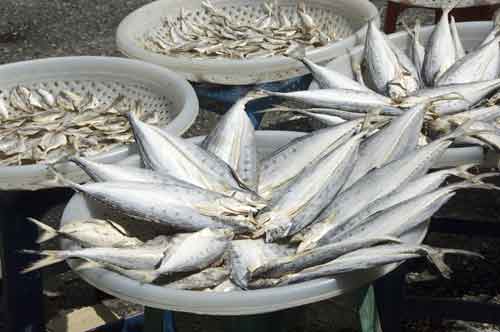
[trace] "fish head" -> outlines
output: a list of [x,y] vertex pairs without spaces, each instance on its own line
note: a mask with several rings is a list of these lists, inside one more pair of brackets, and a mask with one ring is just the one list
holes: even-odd
[[267,201],[256,193],[251,191],[243,190],[233,190],[228,194],[232,197],[239,201],[255,208],[258,210],[260,210],[267,206]]
[[408,95],[408,91],[406,86],[404,82],[399,81],[396,81],[388,83],[387,88],[387,93],[390,97],[393,100],[397,102],[404,100],[407,96]]

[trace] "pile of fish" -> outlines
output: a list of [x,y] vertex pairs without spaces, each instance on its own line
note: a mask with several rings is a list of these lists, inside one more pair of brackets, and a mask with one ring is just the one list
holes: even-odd
[[[361,118],[316,131],[296,139],[261,160],[257,154],[255,131],[245,111],[245,105],[254,96],[246,96],[233,106],[200,145],[172,135],[142,121],[133,113],[129,113],[129,120],[145,169],[98,163],[75,156],[70,160],[80,166],[94,182],[85,184],[73,183],[56,174],[60,182],[109,209],[131,218],[133,223],[162,227],[158,234],[143,238],[122,224],[123,220],[74,220],[57,230],[31,219],[40,229],[40,243],[58,236],[74,240],[74,245],[66,250],[30,252],[45,257],[26,268],[26,272],[68,259],[79,258],[142,283],[153,283],[181,289],[232,291],[281,286],[323,277],[329,277],[420,257],[428,258],[446,278],[452,273],[442,257],[446,254],[480,255],[460,250],[435,248],[419,244],[412,234],[423,234],[430,217],[459,190],[470,188],[497,190],[495,186],[481,181],[498,173],[474,175],[468,171],[474,164],[427,173],[430,168],[455,140],[475,135],[474,122],[467,122],[448,134],[421,147],[417,147],[427,108],[427,103],[419,104],[392,119],[371,122]],[[460,181],[442,186],[453,176]]]
[[263,3],[263,9],[265,14],[250,24],[239,21],[213,6],[208,0],[202,3],[208,17],[207,22],[201,22],[198,16],[191,12],[186,12],[182,8],[179,17],[172,19],[164,18],[162,29],[149,32],[145,35],[144,47],[148,50],[158,53],[178,56],[201,57],[221,57],[241,59],[260,57],[266,57],[284,54],[291,48],[299,44],[308,47],[321,47],[337,39],[335,35],[334,27],[328,26],[322,29],[307,12],[304,2],[298,2],[295,17],[289,17],[278,3]]
[[70,91],[62,90],[57,96],[43,89],[31,89],[21,86],[10,89],[8,100],[0,99],[0,157],[0,166],[8,166],[34,164],[39,162],[52,163],[70,155],[80,153],[89,156],[110,150],[116,146],[133,142],[133,136],[126,116],[127,112],[134,112],[137,116],[151,124],[159,124],[160,120],[157,112],[145,112],[140,101],[131,101],[120,95],[109,103],[102,102],[91,93],[80,95]]
[[409,31],[412,44],[410,56],[396,47],[386,35],[377,28],[375,21],[369,22],[362,61],[352,61],[355,80],[331,69],[318,65],[305,58],[302,48],[293,49],[288,55],[300,60],[310,70],[319,86],[317,90],[284,93],[263,91],[269,95],[280,96],[294,105],[276,107],[270,111],[290,111],[315,118],[328,125],[337,125],[353,119],[359,119],[370,113],[372,121],[382,121],[405,113],[418,105],[426,104],[428,109],[426,116],[422,139],[422,144],[449,133],[469,120],[476,120],[474,127],[477,131],[475,137],[460,138],[455,144],[475,144],[500,150],[500,129],[497,121],[500,117],[500,107],[497,103],[500,97],[498,90],[500,86],[500,45],[499,27],[493,25],[491,32],[474,48],[466,54],[453,18],[449,24],[449,12],[451,8],[443,9],[443,15],[433,30],[425,46],[420,42],[420,26],[418,21],[413,32]]

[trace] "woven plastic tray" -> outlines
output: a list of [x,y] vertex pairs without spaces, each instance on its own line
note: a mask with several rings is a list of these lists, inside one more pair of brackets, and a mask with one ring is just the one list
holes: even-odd
[[[455,166],[463,163],[478,162],[485,166],[491,166],[495,167],[498,163],[500,155],[491,151],[487,151],[480,147],[475,146],[470,147],[450,148],[440,162],[433,167],[437,168]],[[461,23],[457,23],[457,28],[465,49],[470,49],[479,45],[493,27],[493,22],[465,22]],[[330,61],[326,66],[346,75],[350,77],[354,78],[351,65],[351,59],[347,54]],[[407,32],[399,32],[389,35],[389,38],[395,45],[408,52],[410,45],[410,40]],[[424,46],[432,31],[434,26],[424,26],[421,30],[421,42]],[[354,58],[358,60],[362,59],[363,46],[359,46],[352,49],[351,53]],[[318,89],[317,83],[313,81],[308,89]]]
[[[165,287],[147,284],[142,284],[113,272],[94,267],[82,269],[83,260],[69,260],[69,265],[81,277],[90,284],[104,292],[131,302],[155,308],[209,315],[245,315],[271,312],[315,302],[340,295],[370,283],[374,280],[393,270],[398,265],[394,264],[378,268],[341,275],[336,278],[324,278],[287,286],[258,290],[227,292],[229,293],[190,291],[173,289]],[[113,217],[110,211],[92,201],[85,199],[81,194],[75,194],[66,207],[61,220],[61,224],[90,217]],[[260,156],[271,153],[291,140],[304,134],[298,132],[276,131],[259,131],[257,135],[258,152]],[[422,243],[426,233],[426,227],[422,227],[404,236],[404,240],[411,243]],[[136,155],[122,162],[128,165],[139,165],[139,159]],[[72,241],[62,240],[62,248],[67,249],[76,246]],[[197,137],[193,141],[200,142],[203,138]]]
[[[127,16],[120,24],[117,31],[116,40],[119,50],[127,56],[158,64],[181,73],[189,80],[197,82],[206,82],[230,85],[251,84],[282,80],[302,75],[306,73],[302,65],[297,61],[282,56],[278,56],[261,59],[235,60],[222,58],[212,59],[195,59],[162,55],[147,50],[142,46],[141,41],[148,32],[161,29],[161,19],[167,17],[178,17],[181,7],[199,17],[202,22],[207,18],[205,12],[201,7],[202,0],[160,0],[141,7]],[[326,46],[314,49],[308,52],[309,58],[319,63],[324,63],[342,54],[362,40],[366,30],[366,21],[371,18],[379,19],[376,7],[367,0],[308,0],[307,4],[308,12],[321,26],[331,25],[341,39]],[[264,0],[241,0],[237,1],[221,0],[212,0],[213,5],[232,17],[251,23],[263,14],[262,7]],[[282,0],[278,2],[291,15],[295,15],[296,0]]]
[[[161,112],[165,121],[162,129],[181,135],[192,125],[198,113],[198,101],[194,90],[184,78],[162,67],[133,60],[109,57],[74,57],[54,58],[14,63],[0,66],[0,98],[8,100],[10,88],[21,85],[31,88],[41,88],[57,94],[60,90],[67,90],[82,94],[86,92],[91,92],[101,101],[109,101],[115,98],[120,94],[142,100],[147,112]],[[46,166],[42,164],[31,165],[0,167],[0,189],[38,189],[46,185],[42,184],[48,177],[48,171]],[[103,162],[116,162],[125,158],[133,151],[133,147],[125,145],[95,156],[91,159]],[[75,181],[81,181],[87,179],[75,165],[68,163],[60,165],[58,169],[68,177]]]

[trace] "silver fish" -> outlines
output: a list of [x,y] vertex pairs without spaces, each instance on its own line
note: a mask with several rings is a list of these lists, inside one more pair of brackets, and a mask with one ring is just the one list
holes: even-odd
[[162,274],[167,275],[179,272],[189,272],[202,270],[221,259],[224,253],[228,247],[234,235],[230,230],[224,229],[218,230],[204,229],[185,237],[186,238],[177,245],[169,246],[165,252],[160,264],[152,273],[152,278],[150,282],[156,279]]
[[376,201],[369,205],[363,210],[355,216],[348,220],[342,227],[338,227],[334,235],[330,240],[335,241],[344,240],[350,236],[350,230],[356,227],[371,216],[414,198],[431,192],[437,189],[448,177],[453,176],[459,177],[470,180],[474,179],[474,176],[466,171],[475,164],[467,164],[455,168],[436,171],[419,178],[396,190],[392,193]]
[[342,256],[328,263],[309,268],[294,274],[290,274],[278,279],[264,279],[258,280],[249,285],[253,288],[260,288],[272,286],[281,286],[323,277],[331,277],[336,275],[359,270],[363,270],[388,264],[420,257],[427,257],[440,271],[445,277],[449,278],[452,271],[444,262],[443,255],[450,254],[457,254],[481,257],[481,255],[471,252],[461,250],[451,249],[434,248],[422,245],[402,244],[376,246],[357,250]]
[[426,46],[426,50],[423,67],[423,77],[426,84],[432,86],[438,80],[440,76],[450,68],[456,60],[455,47],[449,24],[449,14],[452,9],[451,7],[444,9],[441,17],[437,25],[435,26]]
[[69,159],[83,169],[92,180],[96,182],[121,182],[119,181],[135,182],[154,183],[159,184],[164,183],[178,185],[195,188],[197,187],[187,182],[183,181],[171,176],[167,173],[154,171],[147,169],[143,169],[135,167],[126,166],[122,166],[114,164],[107,164],[95,162],[85,158],[79,157],[73,157]]
[[129,117],[135,139],[138,144],[140,154],[145,165],[154,170],[166,172],[179,179],[193,184],[197,186],[236,197],[241,200],[261,207],[263,206],[262,200],[258,196],[247,189],[244,184],[236,175],[230,166],[214,155],[198,146],[161,130],[146,124],[137,119],[133,113],[129,113]]
[[389,237],[381,237],[379,238],[355,238],[315,248],[305,252],[288,256],[275,258],[249,271],[251,280],[263,278],[275,278],[280,277],[286,274],[297,272],[309,267],[326,263],[355,250],[368,247],[385,242],[400,242],[398,239]]
[[371,170],[382,166],[394,160],[399,159],[416,148],[428,104],[420,104],[407,111],[402,115],[396,118],[383,128],[363,142],[360,148],[359,157],[342,190],[344,191],[361,178]]
[[261,162],[259,182],[259,195],[269,200],[273,197],[273,192],[285,186],[298,176],[302,171],[309,164],[329,151],[342,144],[361,128],[362,120],[354,120],[335,127],[323,129],[299,138],[292,141]]
[[46,250],[38,252],[36,251],[25,251],[23,252],[38,254],[47,257],[34,263],[22,271],[22,273],[30,272],[62,261],[71,258],[79,258],[100,263],[109,263],[125,269],[149,270],[153,269],[161,262],[165,248],[157,247],[115,248],[101,247],[66,250]]
[[366,66],[370,81],[372,82],[377,92],[392,97],[390,98],[399,99],[418,89],[418,82],[415,77],[411,78],[411,73],[403,67],[385,35],[377,28],[375,20],[370,20],[366,37],[363,59]]
[[296,59],[302,62],[313,75],[315,81],[317,82],[321,89],[332,89],[337,88],[370,92],[372,92],[372,90],[344,75],[332,69],[318,65],[305,57],[305,48],[301,46],[289,52],[288,56]]
[[300,91],[284,93],[268,91],[263,92],[268,95],[279,97],[296,102],[300,102],[314,106],[338,109],[355,112],[364,112],[377,109],[380,109],[392,115],[398,115],[403,112],[399,109],[394,107],[392,101],[388,98],[384,96],[369,92],[341,89],[323,89],[317,90]]
[[147,221],[161,223],[181,230],[194,231],[209,227],[216,228],[231,228],[237,231],[252,231],[254,228],[248,215],[255,212],[255,209],[232,198],[198,188],[169,184],[154,184],[134,182],[108,182],[79,185],[60,178],[60,181],[73,189],[116,209],[129,216]]
[[436,82],[436,86],[443,86],[455,84],[470,83],[478,81],[486,81],[495,79],[498,75],[500,68],[500,64],[499,60],[500,54],[500,37],[496,37],[489,43],[482,46],[476,50],[469,53],[453,64],[447,71],[442,74]]
[[118,224],[110,220],[90,219],[76,221],[65,224],[57,230],[33,218],[27,218],[27,220],[37,226],[39,230],[39,235],[36,241],[39,244],[60,236],[73,240],[85,247],[136,247],[144,244],[139,239],[130,236],[124,228]]
[[466,181],[441,188],[426,194],[415,197],[378,213],[358,224],[345,235],[345,239],[356,238],[363,238],[377,236],[388,236],[399,237],[411,230],[420,226],[431,217],[440,208],[454,196],[456,191],[460,189],[471,188],[486,189],[490,190],[495,188],[492,185],[481,183],[479,179],[472,178],[472,181]]
[[468,126],[464,126],[447,136],[439,139],[411,153],[380,168],[374,169],[336,197],[334,201],[324,210],[304,235],[297,252],[301,252],[313,248],[321,243],[326,245],[339,229],[343,227],[348,220],[373,203],[427,172],[433,164],[451,144],[456,137],[463,136],[469,131]]
[[221,284],[229,277],[229,272],[226,268],[222,267],[217,267],[215,268],[208,268],[198,273],[189,276],[179,280],[173,282],[166,285],[166,287],[179,289],[192,290],[202,290],[219,286]]
[[418,91],[412,95],[404,99],[400,105],[400,107],[411,107],[419,103],[421,103],[440,96],[449,96],[454,95],[459,97],[455,99],[445,98],[440,101],[433,102],[433,112],[441,116],[444,115],[457,113],[468,109],[492,93],[500,87],[500,79],[496,79],[494,80],[460,84],[430,88],[425,88]]
[[272,242],[282,238],[288,237],[300,231],[316,218],[321,211],[329,204],[342,187],[358,156],[358,146],[366,133],[360,133],[326,155],[322,159],[307,167],[287,189],[286,193],[272,205],[268,206],[268,211],[257,216],[256,220],[258,224],[262,226],[266,236],[266,242]]
[[225,114],[219,121],[216,126],[204,140],[201,144],[201,146],[221,159],[231,167],[238,175],[244,185],[254,191],[257,190],[258,173],[257,172],[257,156],[254,127],[247,115],[245,109],[245,105],[254,97],[248,96],[237,101]]

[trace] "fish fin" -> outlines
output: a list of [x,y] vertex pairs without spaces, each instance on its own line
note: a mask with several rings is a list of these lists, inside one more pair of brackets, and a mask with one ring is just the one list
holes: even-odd
[[22,253],[30,254],[34,254],[38,255],[47,256],[38,260],[27,267],[21,271],[21,274],[25,274],[45,267],[50,266],[65,260],[65,257],[61,256],[57,256],[60,251],[52,250],[36,251],[34,250],[21,250]]
[[39,230],[39,234],[37,240],[36,238],[36,243],[40,244],[56,237],[59,235],[58,231],[51,227],[41,222],[34,218],[28,217],[27,220],[37,226]]

